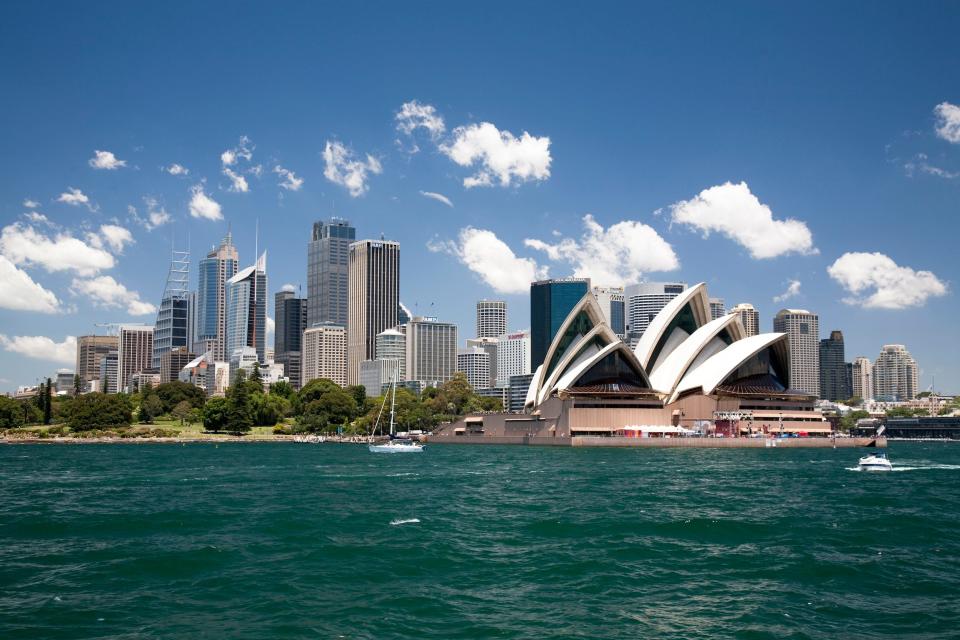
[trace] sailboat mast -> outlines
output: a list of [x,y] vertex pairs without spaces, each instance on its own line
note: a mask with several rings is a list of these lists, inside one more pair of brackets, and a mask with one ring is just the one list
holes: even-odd
[[395,403],[396,381],[396,377],[394,377],[393,385],[392,390],[391,405],[390,420],[390,435],[393,436],[394,432],[394,421]]

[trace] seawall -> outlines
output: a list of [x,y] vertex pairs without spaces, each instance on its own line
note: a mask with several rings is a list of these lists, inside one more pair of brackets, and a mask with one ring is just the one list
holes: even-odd
[[[570,438],[561,438],[526,436],[428,436],[425,441],[431,444],[464,444],[554,446],[642,448],[852,448],[863,447],[869,444],[874,438],[781,438],[774,439],[750,438],[638,438],[577,436]],[[886,438],[876,438],[876,446],[882,448],[887,446]]]

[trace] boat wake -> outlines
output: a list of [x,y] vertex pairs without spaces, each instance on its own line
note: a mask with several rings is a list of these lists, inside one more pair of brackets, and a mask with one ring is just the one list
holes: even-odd
[[[936,470],[960,470],[960,465],[942,464],[931,464],[933,465],[910,466],[906,465],[902,466],[895,465],[888,471],[897,472],[915,471]],[[845,470],[852,471],[863,471],[860,467],[850,467]]]
[[391,521],[390,524],[391,526],[395,526],[407,524],[416,524],[420,523],[420,519],[416,518],[411,518],[409,519],[396,519]]

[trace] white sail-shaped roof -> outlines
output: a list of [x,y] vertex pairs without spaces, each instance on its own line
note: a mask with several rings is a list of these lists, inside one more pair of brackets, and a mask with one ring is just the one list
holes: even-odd
[[699,389],[705,395],[709,395],[732,373],[746,361],[764,349],[778,346],[785,349],[787,338],[785,333],[767,333],[748,337],[733,343],[727,347],[687,373],[678,384],[668,402],[674,402],[682,392]]
[[525,400],[524,409],[527,411],[531,410],[537,405],[537,393],[539,389],[543,369],[543,365],[539,365],[535,371],[528,388]]
[[660,358],[655,368],[650,374],[650,382],[654,389],[666,394],[671,394],[684,375],[697,360],[701,358],[709,346],[713,349],[721,349],[727,347],[726,342],[715,346],[710,344],[714,339],[719,340],[719,336],[725,329],[733,342],[744,338],[744,330],[737,314],[730,314],[711,321],[701,327],[670,352],[666,358]]
[[620,339],[609,326],[602,322],[592,329],[574,344],[567,348],[557,364],[552,371],[541,384],[537,397],[537,402],[543,402],[548,397],[557,381],[567,370],[589,358],[605,347],[620,341]]
[[623,357],[631,363],[647,388],[650,386],[643,368],[637,360],[628,345],[619,340],[610,344],[567,370],[550,392],[566,390],[576,385],[577,381],[592,368],[613,352],[620,351]]
[[[573,349],[589,331],[598,325],[605,324],[605,317],[596,297],[589,291],[572,309],[555,335],[550,345],[543,363],[543,380],[547,379],[552,373],[568,350]],[[584,326],[578,326],[581,313],[587,317]]]
[[[679,336],[665,335],[672,322],[689,303],[697,329],[710,321],[710,306],[705,283],[698,283],[674,297],[650,322],[636,346],[635,355],[646,371],[651,372],[658,363],[653,361],[655,356],[658,361],[666,358],[672,349],[679,345]],[[678,327],[673,330],[684,331]],[[657,346],[661,347],[658,353]]]

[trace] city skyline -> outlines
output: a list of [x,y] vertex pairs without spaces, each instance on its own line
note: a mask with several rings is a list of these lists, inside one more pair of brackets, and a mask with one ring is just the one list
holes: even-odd
[[[8,391],[74,364],[76,337],[95,333],[95,323],[153,323],[160,305],[171,249],[191,249],[191,289],[200,258],[232,228],[241,266],[253,263],[257,219],[261,246],[271,252],[269,317],[274,319],[273,296],[285,283],[307,289],[307,246],[314,221],[340,217],[351,221],[360,239],[384,236],[404,247],[399,296],[415,315],[438,316],[471,336],[477,300],[504,299],[511,309],[509,332],[531,327],[526,289],[533,280],[583,275],[595,286],[625,286],[639,282],[706,281],[728,307],[747,302],[756,306],[765,332],[781,308],[805,308],[820,316],[820,339],[836,328],[844,332],[847,362],[861,355],[874,360],[884,344],[905,344],[922,367],[919,387],[960,392],[959,348],[949,339],[958,304],[952,289],[956,271],[950,262],[960,155],[960,96],[943,92],[942,79],[958,62],[958,50],[930,7],[903,17],[878,7],[878,23],[865,30],[863,54],[845,51],[843,33],[857,18],[843,7],[822,31],[822,53],[804,58],[794,46],[778,64],[753,54],[774,36],[763,28],[783,18],[783,9],[764,8],[745,26],[758,44],[720,50],[716,62],[672,56],[684,45],[663,39],[680,18],[649,12],[622,61],[604,60],[586,50],[571,59],[554,40],[563,32],[550,18],[533,40],[559,57],[575,87],[530,83],[527,73],[511,68],[496,81],[456,79],[457,65],[472,59],[462,51],[449,62],[365,54],[342,70],[319,63],[344,42],[313,43],[283,13],[268,17],[290,27],[289,50],[320,66],[309,82],[280,71],[288,89],[279,85],[252,54],[235,53],[251,72],[248,85],[233,76],[209,82],[160,74],[173,90],[142,107],[130,92],[148,93],[133,69],[171,55],[173,67],[187,63],[186,57],[156,43],[127,60],[107,62],[121,40],[102,25],[105,8],[92,7],[27,28],[8,30],[0,47],[18,65],[1,67],[8,85],[25,86],[27,76],[52,78],[27,101],[0,105],[10,150],[0,173],[0,251],[6,308],[0,309],[0,391]],[[591,84],[589,70],[602,62],[646,78],[641,88],[627,87],[622,106],[611,87]],[[277,88],[285,110],[266,109],[258,96],[247,105],[217,97],[253,94]],[[368,72],[378,65],[392,78],[379,89],[355,86],[349,72]],[[354,88],[355,99],[324,98],[306,85],[321,80]],[[410,14],[373,17],[362,33],[392,21],[416,31],[416,10]],[[782,38],[796,43],[812,25],[813,14],[799,14]],[[36,25],[42,14],[8,7],[6,24]],[[97,83],[95,69],[109,62],[127,89]],[[706,100],[672,78],[685,73],[715,92]],[[620,31],[615,23],[586,25],[587,43]],[[721,84],[725,66],[766,91]],[[72,24],[104,43],[102,50],[80,49]],[[508,61],[516,46],[499,37],[491,64]],[[682,36],[705,41],[693,51],[702,54],[715,40],[697,26]],[[916,45],[887,52],[882,44],[893,35]],[[188,115],[174,105],[187,93],[197,98]],[[737,19],[700,7],[720,26]],[[142,12],[140,20],[166,24],[171,18]],[[327,20],[356,20],[316,8]],[[198,22],[213,19],[213,9],[199,10]],[[209,56],[217,41],[190,52]],[[160,33],[144,25],[148,41]]]

